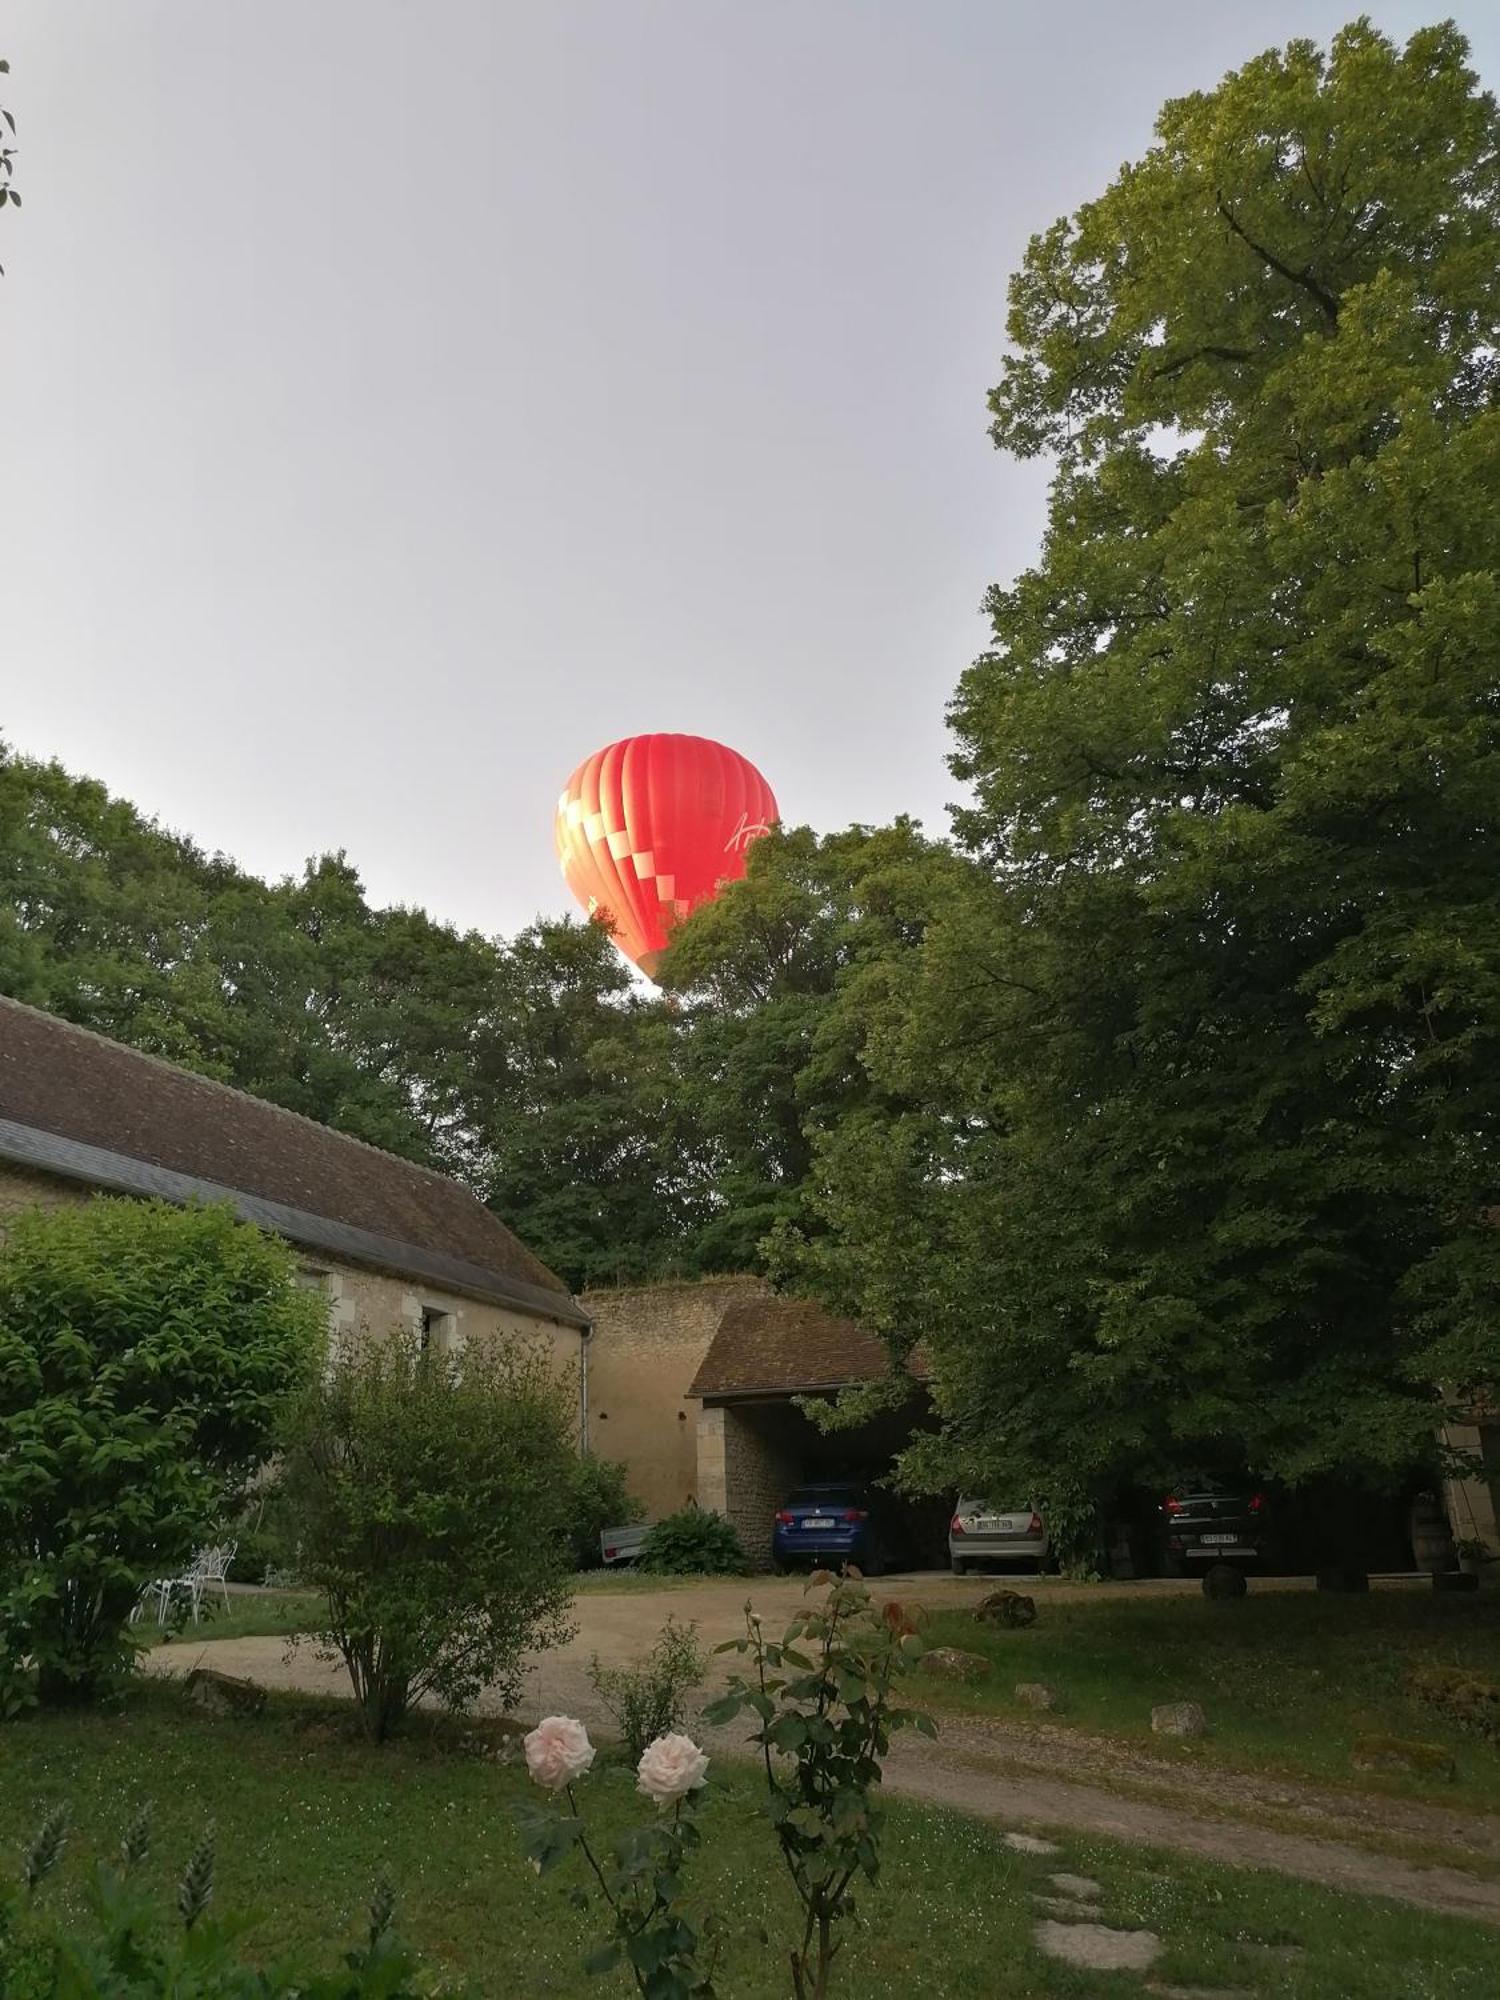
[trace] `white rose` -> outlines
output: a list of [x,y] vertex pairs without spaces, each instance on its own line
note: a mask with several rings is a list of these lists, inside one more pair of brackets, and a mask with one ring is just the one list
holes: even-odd
[[709,1759],[687,1734],[673,1733],[658,1738],[647,1747],[638,1764],[638,1790],[653,1799],[659,1807],[665,1807],[705,1784]]
[[524,1739],[523,1744],[529,1773],[533,1780],[549,1791],[556,1791],[570,1784],[590,1768],[596,1754],[584,1726],[579,1720],[563,1716],[552,1716],[543,1719]]

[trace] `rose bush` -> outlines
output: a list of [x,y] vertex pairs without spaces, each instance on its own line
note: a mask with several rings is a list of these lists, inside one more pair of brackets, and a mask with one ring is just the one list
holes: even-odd
[[[702,1842],[691,1809],[705,1783],[708,1759],[691,1737],[678,1733],[663,1735],[648,1745],[637,1764],[638,1790],[656,1800],[658,1820],[624,1834],[603,1859],[591,1846],[574,1795],[574,1783],[592,1767],[595,1753],[583,1724],[572,1717],[546,1717],[523,1741],[532,1779],[548,1792],[566,1792],[569,1817],[527,1807],[518,1812],[524,1847],[539,1875],[549,1872],[576,1847],[585,1860],[612,1914],[614,1935],[584,1961],[585,1971],[605,1972],[624,1960],[639,1992],[649,2000],[689,2000],[689,1996],[711,1996],[717,1945],[701,1950],[716,1929],[712,1917],[691,1917],[679,1879],[686,1854]],[[577,1889],[574,1900],[585,1904],[586,1892]]]

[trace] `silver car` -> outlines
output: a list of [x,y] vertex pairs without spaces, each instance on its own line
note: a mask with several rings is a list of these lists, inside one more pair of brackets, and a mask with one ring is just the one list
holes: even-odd
[[1048,1566],[1049,1544],[1044,1522],[1033,1506],[1006,1509],[984,1500],[961,1497],[950,1522],[949,1539],[950,1566],[955,1575],[965,1575],[975,1565],[992,1563],[1025,1564],[1040,1572]]

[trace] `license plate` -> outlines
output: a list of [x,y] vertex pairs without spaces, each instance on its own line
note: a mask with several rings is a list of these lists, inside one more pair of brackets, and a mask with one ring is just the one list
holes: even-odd
[[834,1523],[830,1518],[822,1517],[812,1517],[806,1519],[802,1525],[806,1530],[819,1530],[834,1527]]
[[1231,1546],[1237,1544],[1241,1538],[1237,1534],[1215,1533],[1205,1533],[1200,1535],[1199,1539],[1204,1545]]

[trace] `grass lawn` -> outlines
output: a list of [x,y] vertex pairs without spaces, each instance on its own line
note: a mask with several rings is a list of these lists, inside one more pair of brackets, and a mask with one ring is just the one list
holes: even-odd
[[175,1627],[161,1628],[148,1618],[136,1629],[151,1646],[193,1644],[214,1640],[286,1635],[316,1629],[322,1616],[323,1599],[315,1592],[294,1590],[247,1594],[232,1593],[228,1610],[221,1603],[205,1600],[199,1621],[195,1624],[190,1620]]
[[[1425,1664],[1464,1665],[1500,1680],[1500,1592],[1466,1596],[1386,1590],[1359,1597],[1254,1591],[1240,1601],[1213,1604],[1199,1594],[1054,1600],[1038,1588],[1036,1625],[1014,1632],[979,1623],[969,1612],[935,1612],[924,1634],[931,1643],[982,1652],[994,1662],[991,1679],[971,1690],[933,1682],[923,1698],[931,1707],[1066,1724],[1150,1746],[1163,1755],[1423,1796],[1482,1809],[1500,1810],[1500,1751],[1402,1691],[1408,1669]],[[1349,1767],[1352,1744],[1364,1732],[1443,1744],[1457,1761],[1458,1779],[1362,1779]],[[1193,1744],[1151,1736],[1152,1704],[1197,1699],[1206,1711],[1212,1735]],[[1041,1719],[1014,1700],[1017,1681],[1046,1681],[1058,1691],[1059,1712]],[[1029,1591],[1027,1581],[997,1579],[997,1586]]]
[[[151,1869],[165,1894],[206,1820],[218,1825],[217,1907],[261,1912],[251,1943],[268,1957],[293,1943],[336,1947],[356,1932],[371,1883],[387,1870],[399,1894],[399,1926],[411,1940],[488,1996],[626,1994],[623,1974],[589,1980],[579,1959],[603,1933],[598,1913],[569,1904],[577,1862],[539,1883],[524,1863],[509,1817],[514,1801],[534,1794],[517,1767],[455,1748],[456,1732],[437,1727],[378,1751],[350,1736],[348,1709],[283,1697],[256,1720],[209,1721],[186,1707],[174,1687],[146,1685],[115,1714],[32,1717],[0,1727],[0,1856],[15,1852],[49,1807],[66,1802],[74,1825],[63,1868],[46,1893],[76,1901],[87,1862],[113,1850],[125,1821],[147,1796],[157,1803],[157,1829]],[[1476,1924],[1342,1895],[1265,1874],[1219,1869],[1098,1840],[1066,1839],[1052,1860],[1012,1854],[996,1828],[898,1803],[891,1810],[886,1869],[879,1888],[862,1897],[863,1922],[840,1963],[840,1994],[908,1996],[1092,1996],[1143,1993],[1138,1977],[1072,1972],[1041,1957],[1032,1943],[1030,1897],[1053,1868],[1085,1872],[1101,1881],[1105,1920],[1155,1929],[1166,1944],[1154,1978],[1297,2000],[1494,2000],[1500,1936]],[[757,1923],[783,1939],[792,1913],[747,1768],[716,1768],[694,1884],[735,1927],[718,1986],[728,2000],[785,1994],[783,1960],[752,1940]],[[585,1782],[588,1814],[607,1830],[641,1811],[627,1772],[601,1763]]]

